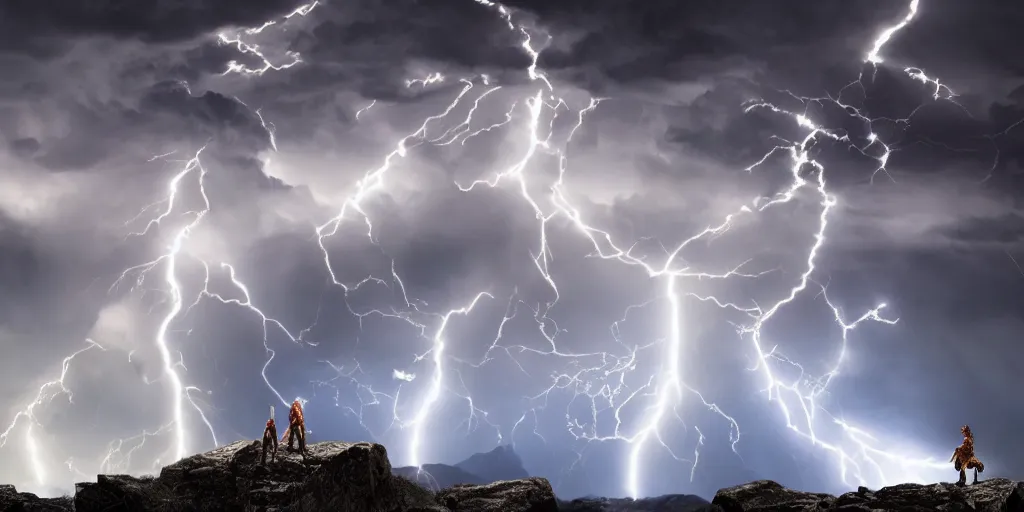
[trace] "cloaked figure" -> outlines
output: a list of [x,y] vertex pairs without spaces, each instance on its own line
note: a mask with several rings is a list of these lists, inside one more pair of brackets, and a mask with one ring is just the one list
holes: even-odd
[[299,451],[305,460],[306,455],[304,418],[302,408],[300,401],[296,398],[291,407],[289,413],[289,427],[281,440],[282,444],[287,439],[288,444],[286,449],[290,452],[294,451],[294,444],[297,439],[299,446]]
[[972,431],[968,425],[961,426],[961,432],[964,437],[962,444],[955,449],[950,461],[954,463],[954,467],[960,474],[957,484],[962,486],[966,484],[966,469],[974,469],[973,485],[978,483],[978,473],[984,471],[984,465],[980,460],[976,458],[974,451],[974,439]]
[[270,406],[270,418],[266,424],[262,439],[262,453],[261,464],[266,464],[267,451],[272,449],[271,454],[271,460],[273,463],[276,459],[276,454],[278,447],[277,431],[274,416],[274,407]]

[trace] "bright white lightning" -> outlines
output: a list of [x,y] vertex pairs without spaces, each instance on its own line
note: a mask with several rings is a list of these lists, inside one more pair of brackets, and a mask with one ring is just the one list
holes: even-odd
[[428,420],[431,412],[439,398],[443,387],[445,347],[446,343],[444,337],[446,328],[450,319],[453,314],[468,314],[482,297],[493,297],[485,292],[480,292],[471,302],[468,306],[450,311],[443,316],[441,323],[433,339],[433,345],[431,349],[434,371],[429,388],[414,418],[409,424],[412,429],[410,437],[410,465],[420,467],[420,455],[419,451],[424,425]]
[[[789,151],[792,159],[792,185],[786,190],[758,206],[758,211],[795,199],[797,191],[810,183],[801,175],[808,166],[816,177],[814,187],[821,198],[821,211],[814,243],[807,253],[806,266],[797,283],[788,294],[767,309],[741,307],[710,297],[693,297],[744,312],[752,317],[753,322],[739,331],[749,337],[759,357],[758,364],[768,383],[769,397],[781,408],[789,427],[819,446],[837,454],[844,482],[849,465],[854,467],[861,482],[866,483],[865,477],[853,456],[846,454],[839,446],[823,442],[814,431],[813,418],[820,407],[815,401],[838,371],[846,352],[847,334],[864,320],[894,323],[878,315],[884,304],[865,314],[852,324],[845,323],[834,306],[835,320],[842,328],[842,349],[833,369],[807,394],[801,390],[799,382],[787,383],[779,381],[771,370],[770,358],[790,362],[776,352],[763,350],[762,327],[806,289],[815,270],[815,261],[824,243],[829,214],[837,202],[826,187],[824,166],[810,157],[809,150],[822,138],[849,143],[849,138],[819,127],[804,114],[790,114],[770,104],[763,103],[747,109],[761,107],[792,116],[797,124],[807,130],[807,136],[800,142],[778,147],[748,169],[753,170],[777,150]],[[573,221],[581,232],[591,239],[598,256],[644,267],[650,276],[667,276],[666,296],[670,301],[669,334],[663,367],[656,376],[656,403],[637,433],[631,436],[620,434],[617,427],[613,438],[633,443],[626,478],[626,487],[634,497],[639,496],[639,455],[646,441],[657,432],[665,413],[679,400],[683,388],[678,363],[682,340],[677,281],[680,274],[670,268],[672,261],[687,243],[708,234],[718,234],[728,228],[730,219],[715,228],[709,228],[676,248],[670,254],[664,269],[655,269],[614,245],[609,234],[584,223],[580,214],[565,198],[561,178],[551,190],[560,212]],[[527,194],[523,172],[527,161],[535,149],[551,150],[536,130],[542,90],[530,102],[530,148],[525,158],[506,172],[489,181],[478,181],[463,190],[470,190],[476,185],[484,184],[495,187],[502,178],[513,178],[541,221],[541,249],[535,262],[557,295],[557,288],[546,270],[547,253],[545,225],[553,216],[543,214],[535,201]],[[880,481],[890,480],[872,456],[879,456],[898,461],[902,467],[942,467],[936,460],[911,460],[869,445],[870,436],[850,434],[850,439],[859,446],[860,456],[877,471]],[[909,23],[917,12],[918,0],[912,0],[908,14],[902,22],[882,32],[866,59],[874,65],[882,62],[879,53],[894,34]],[[525,35],[524,48],[534,58],[529,70],[531,79],[542,80],[550,91],[550,83],[536,69],[538,54],[530,45],[529,35],[524,28],[520,28]],[[868,146],[880,145],[883,149],[876,172],[884,171],[891,149],[873,132],[869,135]],[[934,99],[939,99],[944,86],[915,68],[908,68],[907,73],[911,78],[936,85]],[[795,423],[785,397],[778,395],[789,391],[799,403],[803,416],[799,424]],[[730,421],[735,431],[732,437],[734,450],[739,438],[738,425],[718,408],[701,398],[704,404]],[[564,388],[578,381],[579,374],[558,376],[552,388]],[[597,394],[588,394],[590,398],[616,396],[621,390],[602,387]],[[620,423],[618,411],[640,391],[635,389],[616,409],[616,418]],[[839,420],[834,420],[848,433],[860,431]],[[872,121],[853,108],[854,115],[870,125]],[[604,440],[610,438],[584,434],[583,439]],[[752,213],[745,207],[733,215]],[[561,355],[550,338],[553,347],[550,354]],[[798,98],[807,103],[824,99]],[[703,444],[704,435],[699,432],[698,447]],[[565,158],[559,151],[563,174]],[[736,270],[718,277],[740,274]],[[947,87],[948,94],[943,100],[955,96]],[[828,98],[841,106],[841,101]]]
[[906,27],[916,16],[919,4],[919,0],[911,0],[906,16],[896,24],[883,30],[873,43],[873,45],[866,58],[866,61],[876,65],[884,62],[880,55],[881,51],[895,33]]
[[141,236],[146,234],[153,228],[159,227],[164,220],[174,212],[182,179],[197,171],[200,194],[203,200],[204,209],[192,213],[192,220],[175,233],[166,253],[149,262],[126,269],[111,288],[116,288],[118,284],[131,275],[136,273],[136,283],[140,285],[149,272],[160,265],[164,265],[164,281],[168,287],[172,306],[162,319],[157,330],[155,342],[160,354],[164,367],[164,375],[170,379],[171,415],[174,426],[175,442],[173,460],[179,460],[188,454],[188,441],[183,409],[186,390],[175,367],[180,364],[172,360],[169,346],[168,333],[170,326],[178,317],[184,307],[181,286],[177,273],[178,259],[185,242],[193,231],[201,222],[209,210],[210,202],[204,187],[206,172],[199,159],[205,145],[186,163],[182,170],[173,177],[168,186],[167,207],[163,213],[148,223],[144,231],[136,234]]
[[[799,366],[775,349],[765,349],[762,327],[809,287],[836,199],[826,187],[824,166],[812,158],[809,151],[823,139],[850,144],[849,138],[817,125],[807,114],[787,111],[765,101],[751,105],[746,110],[765,109],[789,117],[807,133],[804,139],[779,145],[747,170],[752,171],[777,151],[790,154],[792,185],[773,197],[742,208],[672,248],[661,266],[634,255],[632,246],[616,245],[611,234],[587,223],[570,200],[565,179],[568,169],[566,150],[551,143],[554,118],[568,103],[555,96],[555,88],[537,65],[541,51],[534,48],[528,28],[514,24],[512,10],[490,0],[474,0],[497,11],[510,29],[522,35],[522,48],[532,59],[526,73],[539,88],[521,100],[527,109],[526,150],[519,161],[488,180],[480,180],[459,188],[468,193],[478,186],[496,187],[509,182],[533,210],[538,222],[538,238],[532,261],[555,295],[551,303],[528,306],[537,321],[538,332],[550,344],[547,350],[499,344],[504,326],[521,303],[510,297],[510,310],[498,328],[498,335],[479,366],[491,360],[491,351],[502,350],[525,372],[513,352],[529,352],[573,361],[598,360],[595,366],[581,367],[577,372],[557,375],[551,386],[533,398],[544,400],[551,391],[568,389],[591,402],[596,425],[598,400],[615,410],[616,425],[613,435],[602,436],[572,420],[569,433],[583,441],[622,441],[631,445],[625,485],[631,495],[640,496],[640,453],[652,439],[680,460],[661,438],[660,429],[682,400],[685,390],[730,424],[730,437],[734,451],[741,435],[736,421],[684,382],[681,356],[686,336],[681,311],[684,296],[747,314],[751,322],[738,330],[750,340],[758,358],[756,368],[765,378],[769,399],[780,407],[789,428],[805,439],[835,455],[844,480],[850,468],[863,484],[867,479],[862,464],[870,466],[884,483],[893,481],[877,461],[888,458],[905,468],[946,467],[933,460],[911,460],[877,447],[877,439],[840,419],[831,418],[857,447],[857,453],[846,453],[838,443],[827,443],[814,432],[815,415],[831,417],[817,401],[839,371],[845,355],[848,333],[863,321],[896,322],[880,316],[883,304],[849,323],[825,296],[842,331],[841,352],[831,370],[821,378],[782,382],[771,369],[773,361]],[[616,341],[628,352],[623,357],[604,352],[580,354],[563,352],[556,344],[557,327],[547,313],[558,299],[559,287],[549,271],[548,226],[555,217],[567,219],[593,246],[596,257],[634,267],[664,283],[665,339],[645,346],[628,345],[613,331]],[[798,281],[779,301],[767,307],[741,306],[686,291],[686,279],[755,278],[765,272],[744,272],[741,266],[714,273],[698,271],[679,264],[681,253],[693,242],[726,233],[736,218],[794,201],[803,188],[809,188],[821,198],[817,230]],[[172,299],[155,338],[170,386],[170,423],[153,433],[143,432],[120,466],[149,437],[169,431],[175,433],[174,458],[182,458],[190,445],[185,425],[183,400],[187,399],[200,415],[217,445],[213,427],[189,393],[197,388],[184,385],[176,369],[184,362],[172,359],[168,336],[170,324],[181,318],[204,297],[249,309],[263,320],[264,347],[268,355],[262,374],[266,385],[286,407],[288,403],[267,379],[266,370],[275,356],[267,341],[268,323],[299,344],[310,327],[296,334],[254,306],[247,288],[229,264],[220,264],[244,299],[227,299],[204,286],[191,306],[184,307],[177,263],[186,242],[211,206],[202,182],[206,172],[198,162],[202,148],[168,184],[167,209],[148,224],[141,235],[160,225],[173,211],[182,179],[196,172],[204,209],[190,213],[192,220],[173,234],[168,251],[154,261],[126,270],[121,279],[137,272],[139,281],[161,264],[163,279]],[[428,128],[448,116],[474,87],[476,80],[462,79],[463,88],[445,110],[426,119],[415,131],[400,139],[378,168],[365,172],[335,216],[316,228],[319,249],[334,284],[349,292],[365,284],[388,285],[387,281],[372,276],[352,285],[338,281],[325,243],[353,215],[366,224],[366,234],[373,241],[374,227],[363,206],[367,199],[387,190],[385,179],[395,161],[420,144],[448,145],[457,140],[464,144],[476,135],[509,124],[518,101],[509,108],[505,121],[470,132],[473,114],[496,86],[477,96],[465,120],[438,136],[428,136]],[[377,392],[355,380],[359,364],[347,370],[325,361],[343,378],[354,383],[368,398],[351,411],[362,421],[363,408],[380,404],[381,398],[392,401],[394,423],[409,428],[409,456],[413,465],[420,465],[420,448],[430,414],[448,383],[445,329],[452,314],[467,314],[486,293],[479,293],[467,307],[433,315],[441,319],[428,352],[415,360],[431,355],[432,368],[428,386],[411,421],[400,421],[397,410],[398,396]],[[558,179],[547,188],[553,211],[546,212],[529,191],[529,168],[534,156],[541,152],[559,157]],[[300,64],[299,54],[291,54],[293,62],[274,66],[256,45],[222,34],[221,42],[233,44],[240,53],[259,57],[264,65],[253,70],[232,61],[226,71],[258,76]],[[662,365],[642,386],[626,386],[624,378],[633,368],[639,353],[660,344]],[[376,315],[402,320],[425,332],[427,326],[413,319],[421,304],[405,296],[405,288],[393,265],[390,282],[399,288],[409,311],[349,311],[357,316]],[[623,433],[619,411],[633,400],[653,395],[654,403],[634,433]],[[899,23],[881,32],[865,60],[875,66],[883,62],[880,54],[889,40],[915,18],[920,0],[911,0],[908,15]],[[881,149],[876,172],[885,172],[891,149],[872,130],[864,147],[854,147],[868,156],[869,148]],[[906,68],[909,77],[934,86],[933,99],[952,99],[956,94],[917,68]],[[875,121],[843,102],[840,98],[808,98],[791,95],[805,105],[831,101],[870,126]],[[565,142],[569,143],[586,118],[604,99],[596,97],[576,113],[577,119]],[[441,73],[430,73],[423,78],[407,80],[406,87],[426,87],[447,80]],[[0,436],[0,448],[19,418],[33,419],[32,408],[41,403],[39,396]],[[690,474],[692,481],[705,437],[696,426],[697,437]],[[417,376],[406,370],[394,369],[393,378],[403,384],[413,383]],[[619,380],[594,388],[589,385],[593,374]],[[242,33],[254,37],[278,22],[270,21]],[[119,467],[110,460],[122,449],[119,442],[105,458],[104,468]],[[255,111],[276,150],[273,126]],[[284,17],[305,16],[318,4],[313,2]],[[63,385],[69,357],[59,380],[44,384],[40,396],[50,387]],[[45,479],[38,455],[31,455],[38,481]],[[512,432],[532,413],[536,429],[538,407],[523,413]],[[376,100],[356,112],[356,119],[376,104]],[[467,395],[471,416],[480,412]],[[546,111],[554,112],[549,123],[540,122]],[[37,444],[29,428],[27,441],[30,448]],[[487,87],[491,80],[482,76],[477,79]],[[808,168],[813,179],[804,178]]]
[[25,432],[25,441],[34,475],[38,484],[43,487],[46,483],[47,475],[38,450],[38,443],[34,435],[34,427],[42,428],[35,416],[35,408],[51,401],[59,394],[64,394],[70,403],[73,399],[73,392],[66,386],[65,381],[72,362],[77,356],[92,349],[106,350],[91,339],[87,339],[87,346],[74,352],[62,360],[60,374],[58,378],[44,383],[39,387],[35,397],[24,409],[16,413],[10,424],[0,435],[0,449],[4,448],[13,430],[21,418],[29,422]]
[[[274,64],[270,58],[265,55],[258,44],[244,42],[241,35],[256,36],[271,26],[275,25],[279,22],[271,20],[258,27],[245,29],[239,35],[231,36],[224,32],[217,34],[219,44],[232,45],[241,53],[251,55],[261,61],[262,67],[251,68],[234,60],[230,61],[222,75],[235,74],[259,76],[271,71],[281,71],[295,66],[303,62],[301,56],[298,52],[290,51],[286,52],[286,56],[291,60],[282,64]],[[287,21],[296,16],[304,17],[314,10],[319,4],[319,0],[302,5],[281,19],[282,22]]]

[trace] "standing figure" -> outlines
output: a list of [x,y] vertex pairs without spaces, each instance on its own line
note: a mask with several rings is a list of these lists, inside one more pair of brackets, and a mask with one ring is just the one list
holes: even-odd
[[950,462],[954,462],[954,467],[960,474],[957,484],[962,486],[966,484],[966,469],[974,469],[973,485],[978,483],[978,473],[984,471],[984,464],[974,455],[974,439],[970,428],[967,424],[961,427],[961,432],[964,437],[962,444],[954,450],[953,456],[951,457]]
[[270,419],[267,421],[262,440],[262,454],[261,463],[265,465],[268,450],[272,447],[271,458],[273,463],[276,459],[276,453],[278,449],[278,443],[276,426],[274,418],[274,407],[270,406]]
[[291,407],[289,413],[289,427],[281,440],[283,443],[287,437],[288,444],[287,449],[290,452],[294,451],[293,445],[297,439],[299,446],[299,451],[305,460],[306,455],[304,418],[302,408],[300,401],[296,398]]

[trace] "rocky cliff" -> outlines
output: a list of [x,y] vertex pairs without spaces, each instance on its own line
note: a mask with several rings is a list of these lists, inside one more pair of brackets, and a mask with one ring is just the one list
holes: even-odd
[[393,476],[384,445],[368,443],[323,442],[309,445],[309,456],[304,460],[301,455],[280,451],[276,462],[260,465],[260,445],[258,441],[240,441],[203,454],[194,455],[162,469],[159,476],[139,478],[121,475],[99,475],[96,483],[79,483],[74,498],[40,499],[31,494],[17,493],[12,486],[0,486],[0,512],[29,511],[121,512],[260,511],[302,512],[325,511],[370,512],[447,512],[451,510],[466,510],[522,512],[553,512],[558,510],[552,488],[546,480],[535,478],[481,485],[463,485],[451,487],[436,494],[404,478]]
[[393,475],[385,448],[379,444],[328,442],[311,444],[308,459],[286,452],[279,453],[277,461],[264,466],[259,463],[260,450],[258,441],[240,441],[207,453],[192,456],[164,468],[157,477],[138,478],[120,475],[100,475],[95,483],[79,483],[74,497],[42,499],[0,484],[0,512],[40,511],[115,512],[267,511],[418,512],[541,512],[570,511],[721,512],[820,511],[866,512],[883,511],[945,511],[1024,512],[1024,483],[1001,479],[984,480],[977,485],[961,487],[946,483],[928,485],[904,484],[872,491],[865,488],[838,496],[789,490],[774,482],[764,480],[720,490],[710,504],[694,496],[674,495],[639,500],[594,498],[558,502],[549,483],[543,478],[526,478],[483,484],[452,485],[435,493],[403,477]]

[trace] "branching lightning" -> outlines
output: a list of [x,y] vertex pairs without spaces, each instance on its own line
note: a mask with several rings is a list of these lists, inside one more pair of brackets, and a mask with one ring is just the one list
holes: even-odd
[[[410,368],[392,370],[398,391],[385,394],[358,380],[363,368],[358,361],[346,367],[322,360],[337,376],[315,384],[334,388],[339,406],[337,382],[354,383],[359,406],[346,408],[363,426],[365,409],[391,403],[392,426],[408,431],[406,461],[419,467],[423,461],[422,446],[436,406],[446,393],[467,401],[470,425],[487,422],[502,441],[502,427],[491,423],[469,393],[455,391],[466,387],[449,351],[448,321],[455,315],[468,315],[491,292],[481,291],[465,304],[446,312],[428,311],[424,303],[409,297],[393,261],[390,275],[346,283],[339,279],[328,245],[346,221],[362,222],[370,242],[376,242],[375,226],[364,204],[373,197],[388,192],[388,178],[398,161],[419,145],[464,145],[479,135],[498,129],[520,130],[526,148],[515,163],[485,179],[457,185],[467,195],[483,187],[513,190],[532,211],[536,220],[536,245],[531,248],[532,263],[553,295],[546,303],[529,304],[514,292],[494,338],[482,359],[467,364],[480,369],[502,353],[527,375],[531,369],[516,357],[525,353],[567,362],[572,371],[554,374],[549,385],[530,396],[530,406],[508,432],[514,443],[517,429],[543,415],[552,392],[572,393],[571,402],[586,401],[591,415],[583,420],[566,411],[567,432],[581,444],[618,441],[629,447],[627,470],[623,484],[630,496],[641,496],[642,456],[655,443],[675,459],[689,462],[691,482],[707,438],[696,425],[692,458],[679,455],[665,439],[665,429],[673,418],[689,433],[681,411],[687,400],[716,414],[728,428],[731,449],[738,453],[741,434],[739,422],[687,382],[687,362],[682,354],[695,319],[684,317],[684,302],[689,298],[740,314],[746,321],[736,330],[757,358],[752,369],[763,379],[765,394],[797,436],[834,457],[839,473],[864,485],[921,479],[920,471],[948,467],[939,460],[907,458],[875,437],[828,412],[822,402],[833,380],[841,373],[851,332],[866,322],[896,323],[883,315],[885,303],[849,321],[813,278],[826,243],[830,217],[838,201],[826,184],[826,164],[815,159],[813,150],[822,143],[844,144],[878,162],[874,173],[888,174],[887,163],[894,149],[872,127],[880,122],[908,125],[914,113],[903,119],[873,118],[843,100],[843,90],[865,86],[863,75],[848,85],[835,97],[805,97],[783,90],[804,109],[793,111],[764,100],[745,104],[745,112],[764,111],[790,119],[805,135],[793,142],[776,137],[777,145],[745,170],[752,173],[777,154],[789,157],[790,185],[769,198],[759,198],[672,246],[660,245],[666,254],[658,264],[636,254],[637,243],[621,244],[609,231],[592,225],[574,203],[566,177],[570,168],[569,146],[586,119],[607,98],[591,98],[586,105],[574,110],[539,67],[540,54],[531,27],[516,22],[513,10],[489,0],[474,0],[499,15],[529,57],[530,92],[508,104],[504,121],[480,127],[473,117],[483,103],[498,101],[487,75],[457,79],[462,86],[447,107],[428,118],[396,144],[376,168],[365,171],[334,216],[315,227],[316,240],[331,285],[348,295],[363,286],[387,286],[399,292],[403,302],[393,309],[360,311],[348,304],[347,312],[361,319],[372,315],[404,322],[415,328],[429,348],[412,358],[413,365],[430,358],[427,378],[420,378]],[[165,464],[209,444],[193,438],[187,427],[187,402],[209,430],[212,443],[218,445],[215,428],[191,393],[202,391],[187,384],[184,353],[174,359],[172,328],[206,299],[247,310],[262,323],[266,360],[260,372],[268,389],[286,409],[292,400],[281,395],[266,373],[276,356],[268,337],[273,330],[299,346],[316,348],[308,338],[315,324],[295,330],[261,311],[231,263],[199,261],[205,273],[202,289],[187,298],[180,262],[197,258],[188,253],[189,236],[202,227],[212,204],[204,182],[209,172],[200,161],[205,145],[169,180],[165,199],[142,209],[136,221],[161,204],[165,208],[134,236],[160,235],[169,238],[167,249],[154,260],[126,269],[111,290],[132,279],[136,288],[157,274],[170,298],[152,341],[160,353],[168,398],[167,421],[151,432],[111,443],[98,471],[128,471],[132,454],[151,438],[171,433],[174,437]],[[735,303],[690,291],[694,280],[755,279],[773,270],[748,271],[751,261],[726,269],[702,270],[685,263],[684,253],[695,243],[725,235],[739,219],[799,201],[805,192],[818,199],[813,241],[789,290],[767,305]],[[658,297],[630,307],[610,329],[620,352],[571,352],[560,348],[560,328],[549,314],[561,298],[560,286],[549,268],[553,257],[548,243],[555,218],[567,222],[592,248],[592,256],[636,272],[637,277],[656,281],[662,290]],[[823,376],[812,376],[765,335],[765,327],[800,296],[819,291],[841,333],[839,354]],[[255,69],[231,60],[224,73],[257,77],[301,64],[298,53],[287,53],[284,63],[274,63],[257,44],[245,41],[295,16],[306,17],[318,4],[314,2],[260,26],[217,35],[220,41],[263,63]],[[99,345],[91,344],[64,360],[59,379],[42,384],[36,396],[0,435],[0,450],[20,420],[27,420],[26,441],[31,451],[38,444],[31,429],[42,429],[33,409],[61,393],[72,396],[64,381],[73,357]],[[636,308],[660,308],[662,338],[644,345],[622,339],[618,327]],[[809,106],[831,102],[868,127],[866,140],[856,141],[847,133],[825,127],[812,120]],[[504,343],[504,329],[522,308],[532,314],[545,349]],[[863,61],[877,70],[887,43],[914,20],[920,0],[911,0],[906,17],[879,34]],[[954,101],[957,94],[919,68],[907,67],[906,76],[928,86],[933,100]],[[541,188],[531,174],[540,154],[557,157],[558,177]],[[181,213],[180,188],[185,179],[195,180],[202,207]],[[626,379],[636,371],[637,361],[652,351],[662,366],[636,384]],[[210,288],[211,272],[223,272],[240,298],[231,298]],[[560,145],[555,142],[555,117],[569,111],[576,120]],[[406,87],[429,87],[449,79],[438,72],[405,82]],[[645,401],[641,422],[632,426],[623,419],[623,408]],[[610,410],[616,422],[610,433],[598,431],[598,415]],[[36,478],[41,485],[48,479],[38,454],[30,453]],[[448,117],[472,97],[464,119],[452,125]],[[777,365],[799,369],[799,378],[783,380]],[[254,111],[276,151],[274,127]],[[820,433],[822,421],[839,427],[840,437]],[[375,99],[354,113],[357,121],[379,103]],[[412,401],[412,418],[402,419],[405,400]],[[523,126],[513,122],[516,110],[526,110]],[[547,442],[535,427],[532,433]]]
[[48,476],[39,452],[39,444],[34,435],[33,429],[45,430],[38,420],[35,414],[36,408],[51,401],[59,395],[65,395],[70,403],[73,398],[73,392],[67,387],[65,382],[73,360],[81,354],[92,349],[105,350],[102,346],[91,340],[86,339],[87,346],[76,351],[62,360],[59,377],[41,384],[33,400],[22,410],[16,413],[13,419],[6,429],[0,435],[0,450],[5,446],[13,430],[23,418],[28,423],[25,432],[25,441],[31,463],[32,470],[37,482],[41,486],[46,484]]

